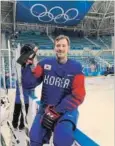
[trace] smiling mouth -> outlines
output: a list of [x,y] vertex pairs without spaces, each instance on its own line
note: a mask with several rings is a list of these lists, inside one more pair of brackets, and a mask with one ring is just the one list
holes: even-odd
[[57,52],[58,54],[62,54],[64,52]]
[[63,55],[63,53],[56,53],[59,55]]

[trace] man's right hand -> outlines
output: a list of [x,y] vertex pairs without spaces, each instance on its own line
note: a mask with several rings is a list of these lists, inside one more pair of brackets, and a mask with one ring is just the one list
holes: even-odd
[[42,126],[48,129],[53,131],[55,124],[60,117],[61,115],[60,114],[56,112],[54,107],[50,105],[48,105],[45,110],[45,112],[42,118],[41,122]]
[[27,61],[26,60],[26,65],[30,64],[31,66],[34,62],[34,59],[38,50],[38,47],[36,47],[33,49],[34,53],[35,54],[30,55]]
[[32,65],[33,63],[33,59],[29,58],[26,62],[26,65],[30,65],[28,64]]

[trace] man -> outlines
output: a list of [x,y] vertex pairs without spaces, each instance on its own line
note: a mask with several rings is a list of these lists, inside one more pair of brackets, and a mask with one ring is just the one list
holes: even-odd
[[[29,106],[31,108],[32,108],[29,102],[29,97],[33,99],[34,99],[38,98],[35,95],[35,88],[38,84],[36,79],[31,72],[25,76],[23,72],[23,70],[25,67],[25,63],[23,63],[21,67],[22,81],[22,89],[24,102],[25,106],[25,111],[27,116]],[[20,98],[20,91],[19,87],[18,83],[19,84],[17,80],[16,83],[16,92],[15,103],[13,117],[12,124],[15,130],[18,128],[18,123],[19,125],[19,129],[20,131],[24,129],[25,125],[24,124],[24,118],[22,110],[22,106]],[[21,49],[20,54],[22,55],[24,53],[28,53],[26,52],[30,51],[35,48],[35,45],[33,44],[25,44]],[[24,76],[26,79],[26,80],[30,79],[30,82],[24,82],[23,79],[23,74]],[[31,64],[29,61],[29,67],[32,66],[32,62]],[[19,121],[19,117],[21,113],[20,122]],[[31,62],[33,61],[33,57],[31,60]]]
[[[55,45],[54,49],[56,56],[56,58],[45,59],[39,62],[37,65],[32,71],[35,77],[41,81],[42,81],[43,85],[42,89],[41,104],[38,112],[31,128],[30,133],[31,146],[43,146],[44,143],[49,143],[49,140],[53,130],[54,134],[53,140],[54,146],[71,146],[74,141],[73,134],[73,132],[76,128],[76,123],[78,119],[78,107],[83,101],[85,96],[84,77],[81,64],[79,62],[69,59],[67,56],[70,46],[70,41],[68,37],[63,35],[59,35],[55,40],[54,45]],[[29,67],[28,64],[26,68],[24,71],[25,75],[31,72]],[[29,82],[29,80],[25,80],[25,82]]]
[[[19,87],[17,82],[16,85],[16,94],[15,101],[14,110],[12,124],[15,130],[17,130],[18,126],[19,123],[19,129],[20,131],[24,129],[25,125],[24,127],[24,120],[22,111],[22,107],[20,97],[20,92]],[[25,106],[26,114],[28,113],[29,102],[29,98],[28,93],[26,96],[26,93],[23,88],[23,94],[24,102]],[[21,113],[20,122],[19,121],[19,117]]]

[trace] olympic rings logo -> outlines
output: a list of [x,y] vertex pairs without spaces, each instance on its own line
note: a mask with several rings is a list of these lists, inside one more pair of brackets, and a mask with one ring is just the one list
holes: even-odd
[[[77,18],[79,14],[79,13],[78,9],[74,8],[72,8],[68,9],[65,13],[62,7],[58,6],[53,7],[48,11],[47,7],[45,5],[41,4],[34,4],[30,9],[31,14],[35,17],[37,17],[39,21],[44,22],[49,22],[53,21],[58,24],[61,23],[63,23],[61,24],[68,22],[66,21],[76,20],[80,20],[78,19]],[[39,11],[39,9],[42,9],[42,12],[39,12],[35,11],[36,7]],[[53,15],[53,12],[56,12],[58,11],[60,13],[56,15],[55,13]],[[74,17],[73,14],[71,17],[70,13],[71,14],[74,13]],[[47,17],[47,19],[44,18]]]

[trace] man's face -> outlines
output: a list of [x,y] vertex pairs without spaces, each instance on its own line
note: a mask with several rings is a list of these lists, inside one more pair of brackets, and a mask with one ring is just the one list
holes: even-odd
[[69,52],[69,47],[68,43],[66,39],[62,39],[60,40],[55,42],[55,47],[54,51],[55,51],[57,58],[64,59],[66,56],[67,58],[68,50]]

